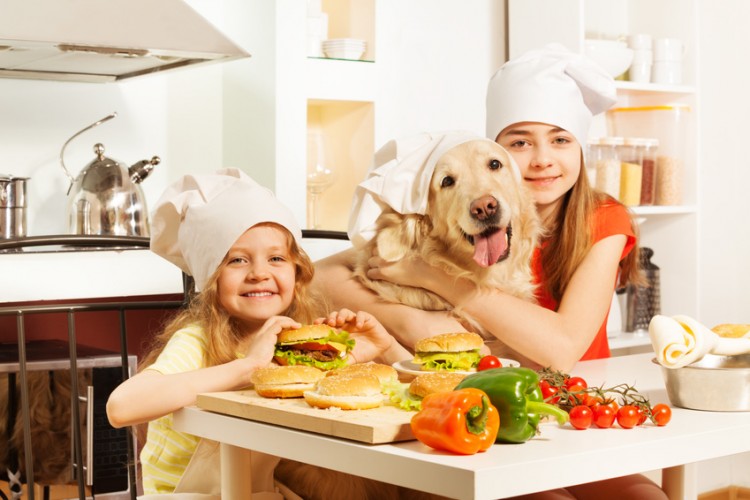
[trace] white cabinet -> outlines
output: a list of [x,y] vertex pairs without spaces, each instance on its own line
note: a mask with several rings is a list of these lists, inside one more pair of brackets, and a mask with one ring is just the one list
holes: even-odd
[[233,30],[240,41],[253,55],[248,63],[226,66],[223,89],[225,108],[223,117],[225,166],[249,166],[246,171],[259,182],[273,189],[281,201],[292,209],[298,221],[307,227],[308,196],[305,184],[307,156],[306,146],[308,129],[321,132],[325,149],[325,161],[337,174],[335,184],[320,195],[321,216],[326,222],[325,229],[345,229],[349,207],[355,186],[365,174],[374,150],[374,111],[377,78],[375,58],[375,0],[339,0],[318,2],[328,17],[328,38],[354,38],[367,40],[367,49],[362,60],[336,60],[307,56],[308,4],[302,0],[230,0],[232,16],[226,22],[236,24]]
[[[574,50],[583,52],[585,38],[605,35],[625,36],[629,34],[646,33],[655,38],[679,38],[685,46],[681,85],[667,85],[618,81],[618,107],[681,105],[689,105],[687,147],[683,162],[682,203],[676,206],[653,206],[632,208],[640,223],[641,245],[654,249],[653,262],[661,268],[661,312],[668,315],[679,314],[698,315],[698,212],[700,208],[699,165],[700,141],[697,133],[698,115],[697,3],[693,0],[667,0],[656,2],[644,0],[509,0],[509,55],[513,57],[549,42],[560,42]],[[608,135],[606,120],[603,114],[592,123],[591,137]]]

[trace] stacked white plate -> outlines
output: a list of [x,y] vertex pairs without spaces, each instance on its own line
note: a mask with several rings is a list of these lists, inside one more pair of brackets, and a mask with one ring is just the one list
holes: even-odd
[[361,59],[364,54],[366,47],[366,41],[364,40],[347,38],[343,38],[339,39],[329,39],[322,42],[323,51],[328,58],[356,60]]

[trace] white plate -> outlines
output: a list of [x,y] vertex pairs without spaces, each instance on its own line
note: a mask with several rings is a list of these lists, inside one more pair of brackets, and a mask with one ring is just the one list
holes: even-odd
[[[410,360],[404,360],[391,364],[397,371],[413,375],[422,375],[420,374],[431,373],[421,369],[420,365],[414,363]],[[515,360],[503,358],[499,358],[500,361],[503,367],[519,367],[520,363]],[[454,371],[450,373],[456,373],[468,375],[476,373],[476,369],[471,371]]]

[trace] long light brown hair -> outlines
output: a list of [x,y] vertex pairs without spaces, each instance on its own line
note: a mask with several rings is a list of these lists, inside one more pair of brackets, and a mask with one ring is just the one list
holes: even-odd
[[[148,352],[140,364],[140,370],[150,366],[157,358],[175,332],[190,325],[198,325],[204,329],[207,340],[207,347],[204,357],[204,366],[215,366],[236,359],[236,350],[243,338],[240,328],[236,320],[228,314],[219,301],[217,282],[221,270],[227,265],[226,258],[208,281],[206,287],[191,300],[189,304],[167,323],[162,332],[155,336],[149,347]],[[326,312],[327,306],[322,296],[309,286],[314,276],[314,264],[302,248],[298,246],[291,233],[281,226],[269,223],[258,224],[281,228],[287,237],[289,253],[295,266],[295,283],[292,303],[282,314],[304,324],[309,323]]]
[[[609,195],[595,189],[589,184],[582,152],[581,157],[581,168],[577,182],[564,196],[563,200],[551,224],[547,228],[541,252],[541,261],[546,281],[544,285],[558,304],[573,275],[593,245],[591,221],[593,214],[600,205],[607,203],[620,203]],[[629,283],[643,284],[645,280],[639,267],[638,228],[630,211],[628,211],[632,228],[636,237],[636,244],[628,255],[620,261],[617,286],[622,287]]]

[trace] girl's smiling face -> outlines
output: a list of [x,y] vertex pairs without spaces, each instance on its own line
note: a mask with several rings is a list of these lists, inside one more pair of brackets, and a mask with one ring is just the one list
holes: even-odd
[[294,297],[296,267],[291,258],[288,232],[279,227],[269,224],[255,225],[242,234],[229,250],[222,265],[217,281],[217,288],[219,301],[229,314],[251,329],[256,329],[272,316],[283,314],[290,306]]
[[581,147],[572,134],[558,127],[546,124],[533,122],[523,122],[510,125],[498,135],[497,142],[512,154],[520,169],[523,179],[533,194],[537,209],[543,220],[555,212],[563,197],[577,181],[581,172]]

